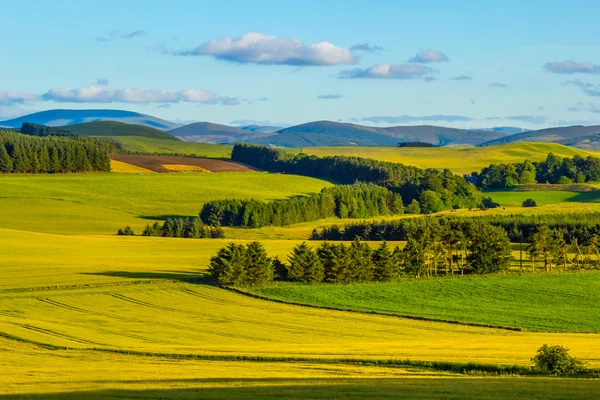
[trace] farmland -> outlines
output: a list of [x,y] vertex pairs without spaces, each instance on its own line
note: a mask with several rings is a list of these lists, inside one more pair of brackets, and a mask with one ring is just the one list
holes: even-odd
[[553,143],[518,143],[485,147],[462,147],[423,148],[370,147],[306,147],[301,150],[309,155],[326,156],[339,155],[372,158],[384,161],[397,162],[422,168],[448,169],[459,174],[469,174],[480,170],[493,163],[502,163],[521,162],[526,159],[533,161],[540,161],[546,158],[547,154],[551,152],[562,157],[571,157],[578,154],[583,156],[599,154],[597,152],[581,150]]
[[103,139],[111,140],[121,145],[122,150],[135,153],[180,154],[201,156],[215,158],[230,158],[232,146],[206,143],[185,142],[177,140],[144,137],[138,136],[113,136],[111,137],[104,137]]
[[600,193],[596,192],[582,192],[560,191],[520,191],[508,190],[506,191],[492,191],[487,193],[494,201],[502,205],[521,205],[523,201],[530,198],[535,200],[538,205],[542,205],[572,203],[595,203],[600,201]]

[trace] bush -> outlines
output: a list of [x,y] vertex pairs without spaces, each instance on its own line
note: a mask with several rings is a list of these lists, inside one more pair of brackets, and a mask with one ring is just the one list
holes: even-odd
[[559,376],[567,376],[575,374],[583,370],[583,363],[569,354],[569,349],[559,345],[550,346],[545,344],[538,349],[536,356],[531,359],[532,362],[537,370]]
[[537,205],[536,201],[534,199],[530,198],[528,198],[522,203],[522,207],[536,207]]
[[117,235],[126,236],[134,236],[135,234],[131,227],[129,226],[127,226],[123,229],[119,229],[117,233]]

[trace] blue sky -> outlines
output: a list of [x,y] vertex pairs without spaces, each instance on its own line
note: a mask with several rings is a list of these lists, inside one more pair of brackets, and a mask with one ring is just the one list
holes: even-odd
[[133,110],[172,120],[229,123],[293,124],[322,119],[380,125],[429,124],[476,127],[506,125],[539,128],[558,123],[562,125],[600,123],[600,26],[597,22],[600,1],[426,1],[236,1],[56,1],[8,0],[0,2],[0,120],[35,111],[56,108],[109,108]]

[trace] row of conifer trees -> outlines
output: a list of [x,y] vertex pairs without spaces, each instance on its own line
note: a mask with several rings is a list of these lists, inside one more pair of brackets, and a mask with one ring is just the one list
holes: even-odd
[[[168,218],[161,225],[158,221],[151,225],[149,223],[142,232],[142,236],[166,237],[185,238],[197,239],[204,238],[225,238],[225,233],[221,227],[210,226],[204,225],[199,218]],[[118,231],[118,235],[132,236],[136,233],[128,226]]]
[[85,137],[67,137],[57,136],[35,137],[7,131],[0,131],[0,173],[66,173],[100,171],[107,172],[111,171],[110,156],[113,147],[108,143]]
[[403,208],[402,197],[386,188],[372,184],[358,183],[351,185],[342,185],[326,188],[317,194],[292,198],[268,203],[255,200],[240,199],[218,200],[206,203],[200,213],[200,217],[205,224],[216,226],[238,226],[255,228],[274,225],[278,226],[310,221],[332,217],[347,218],[366,218],[380,216],[403,214]]

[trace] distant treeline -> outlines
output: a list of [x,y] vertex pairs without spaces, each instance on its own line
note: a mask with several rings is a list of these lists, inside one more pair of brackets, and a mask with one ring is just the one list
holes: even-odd
[[313,230],[311,240],[352,240],[357,237],[363,240],[407,240],[410,232],[416,230],[435,229],[439,226],[449,225],[464,232],[470,225],[481,222],[502,228],[512,242],[528,242],[539,226],[544,225],[554,230],[559,230],[568,244],[576,243],[587,245],[600,237],[600,213],[589,213],[552,214],[534,215],[491,215],[471,217],[411,218],[393,221],[379,221],[355,223],[342,226],[336,225]]
[[306,196],[300,196],[284,200],[275,201],[266,203],[257,200],[239,199],[217,200],[206,203],[200,213],[201,220],[208,225],[217,226],[237,226],[255,228],[266,226],[280,226],[332,217],[347,218],[368,218],[378,216],[403,214],[403,205],[401,196],[383,187],[371,184],[357,183],[352,185],[342,185],[324,188],[320,193]]
[[232,243],[222,249],[211,260],[209,271],[213,279],[220,284],[238,286],[261,284],[269,283],[274,278],[305,283],[346,283],[380,281],[391,281],[404,274],[417,277],[459,273],[474,273],[481,274],[502,272],[508,269],[511,258],[510,242],[502,229],[483,223],[474,225],[467,232],[447,230],[429,231],[414,231],[409,235],[407,244],[402,250],[398,247],[392,249],[384,241],[375,251],[365,242],[355,239],[349,246],[324,242],[316,251],[305,243],[296,246],[288,257],[287,264],[278,259],[270,260],[259,243],[252,244],[253,251],[249,257],[251,244],[245,247]]
[[591,182],[600,180],[600,158],[589,156],[585,158],[577,155],[571,158],[562,158],[550,153],[543,162],[532,162],[528,160],[520,163],[498,164],[493,164],[482,169],[480,173],[473,173],[471,177],[478,187],[485,189],[496,189],[513,187],[520,185],[540,183],[565,184]]
[[65,173],[99,171],[107,172],[111,171],[110,157],[113,147],[108,143],[89,138],[52,136],[38,137],[0,130],[0,173]]
[[337,156],[320,158],[303,154],[293,155],[282,150],[238,142],[233,148],[232,159],[267,171],[294,174],[332,180],[340,184],[351,184],[357,182],[371,183],[386,187],[402,196],[408,212],[415,213],[431,213],[447,209],[458,208],[479,207],[482,202],[481,193],[464,179],[448,170],[440,171],[433,169],[425,170],[401,164],[356,157]]
[[26,135],[43,137],[52,136],[75,136],[71,131],[62,127],[51,127],[32,123],[24,122],[20,130],[21,133]]
[[397,146],[400,147],[429,147],[427,148],[434,147],[438,147],[431,143],[423,142],[415,141],[417,142],[399,142]]
[[[198,218],[168,218],[162,225],[156,221],[153,225],[148,224],[142,233],[142,236],[166,237],[187,238],[199,239],[202,238],[226,238],[222,228],[204,225]],[[116,233],[120,235],[132,236],[136,234],[128,225],[125,229],[121,229]]]

